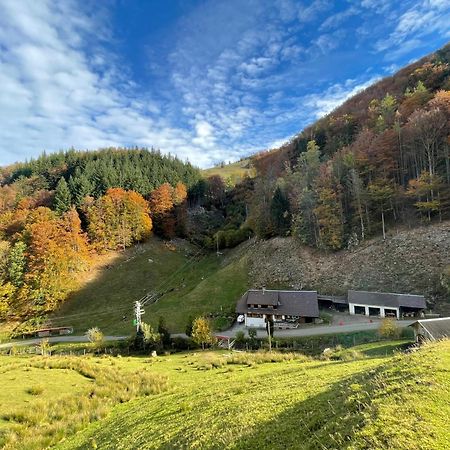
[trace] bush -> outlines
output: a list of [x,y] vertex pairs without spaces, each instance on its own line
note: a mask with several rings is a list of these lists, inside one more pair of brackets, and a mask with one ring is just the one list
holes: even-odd
[[387,339],[391,339],[398,338],[400,334],[400,331],[395,320],[390,318],[387,318],[383,319],[378,330],[378,334],[382,337]]
[[141,323],[139,329],[136,333],[133,344],[133,349],[140,351],[150,351],[157,350],[161,349],[161,335],[155,332],[151,326],[151,325],[145,323]]
[[324,324],[331,324],[333,316],[330,313],[322,312],[320,314],[320,319],[322,319]]
[[39,350],[41,355],[45,356],[51,354],[51,347],[50,343],[48,339],[43,339],[38,345]]
[[98,347],[99,347],[103,344],[104,340],[104,336],[103,334],[98,327],[93,327],[89,329],[88,329],[86,333],[86,336],[89,341],[90,342],[94,344]]
[[242,331],[238,331],[235,335],[235,344],[236,348],[244,348],[246,343],[247,343],[247,339],[244,332]]
[[181,351],[182,351],[199,348],[198,347],[192,340],[193,339],[188,339],[181,337],[172,337],[171,340],[171,345],[174,350]]

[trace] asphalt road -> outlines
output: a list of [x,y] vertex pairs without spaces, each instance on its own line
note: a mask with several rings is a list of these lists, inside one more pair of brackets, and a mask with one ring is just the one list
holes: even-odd
[[[296,329],[284,330],[274,329],[274,337],[298,337],[322,335],[326,334],[347,333],[358,331],[374,330],[378,329],[381,321],[377,320],[372,322],[358,322],[339,325],[315,325],[300,327]],[[217,334],[217,335],[231,337],[235,336],[237,331],[244,331],[248,335],[244,326],[235,324],[233,327],[226,331]],[[405,327],[415,322],[411,320],[402,320],[397,322],[398,327]],[[267,331],[260,329],[257,332],[257,337],[267,337]]]
[[[327,325],[307,325],[300,328],[287,330],[274,330],[274,337],[302,337],[340,333],[348,333],[358,331],[374,330],[379,328],[380,320],[375,319],[371,322],[367,321],[360,321],[352,323],[335,324]],[[65,342],[73,343],[80,342],[88,342],[87,336],[57,336],[47,338],[50,343]],[[0,349],[10,348],[12,346],[17,346],[38,345],[44,338],[37,338],[33,339],[16,340],[8,343],[0,344]],[[234,337],[237,331],[242,331],[248,336],[246,328],[241,324],[235,324],[228,330],[215,334],[219,336]],[[128,336],[105,336],[105,341],[111,341],[127,339]],[[398,327],[405,327],[413,323],[413,320],[401,320],[396,322]],[[262,338],[267,337],[267,332],[262,329],[257,329],[257,336]],[[187,337],[184,333],[174,334],[171,336]]]

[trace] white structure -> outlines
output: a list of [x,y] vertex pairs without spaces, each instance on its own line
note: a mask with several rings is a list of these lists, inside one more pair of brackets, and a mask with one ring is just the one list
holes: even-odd
[[421,315],[426,306],[425,297],[417,295],[375,292],[348,290],[348,296],[349,314],[354,315],[359,314],[368,316],[385,317],[394,317],[398,319],[404,317]]
[[372,305],[370,306],[362,304],[353,303],[349,304],[349,312],[351,315],[362,314],[369,316],[378,316],[382,318],[387,317],[385,316],[396,317],[398,320],[400,317],[400,308],[391,308],[393,307],[388,308],[383,305]]

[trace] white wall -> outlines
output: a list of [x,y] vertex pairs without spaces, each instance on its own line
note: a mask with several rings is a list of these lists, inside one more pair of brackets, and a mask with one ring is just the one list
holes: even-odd
[[266,325],[265,320],[263,317],[248,317],[246,314],[245,316],[245,326],[248,327],[261,328],[265,328]]
[[379,305],[369,305],[359,304],[349,303],[349,312],[351,315],[355,315],[355,306],[361,307],[365,308],[365,315],[369,317],[369,307],[374,308],[379,308],[380,310],[380,317],[385,317],[385,310],[387,309],[396,311],[396,315],[398,320],[400,317],[399,308],[391,307],[387,307]]

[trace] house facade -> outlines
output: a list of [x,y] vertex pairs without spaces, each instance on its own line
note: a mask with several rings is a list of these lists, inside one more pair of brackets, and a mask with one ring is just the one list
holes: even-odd
[[261,290],[250,290],[245,293],[238,302],[236,309],[236,313],[244,315],[245,327],[264,328],[268,320],[275,322],[282,322],[301,323],[312,322],[319,317],[319,311],[317,293],[316,291],[302,291],[270,290],[263,289]]
[[426,307],[426,302],[424,296],[419,295],[361,291],[348,290],[348,300],[349,314],[354,315],[359,314],[368,316],[385,317],[394,317],[398,319],[404,317],[421,317]]

